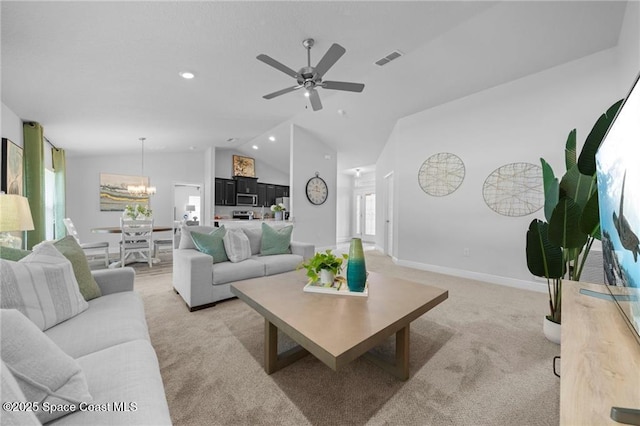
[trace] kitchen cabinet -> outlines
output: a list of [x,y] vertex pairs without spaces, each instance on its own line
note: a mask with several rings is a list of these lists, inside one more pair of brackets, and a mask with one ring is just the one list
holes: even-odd
[[219,205],[236,206],[236,181],[229,179],[215,178],[215,205]]
[[263,207],[261,206],[270,207],[270,204],[267,203],[267,195],[266,190],[267,184],[263,183],[257,183],[257,184],[258,206]]
[[276,185],[272,184],[266,184],[266,196],[267,206],[270,206],[275,204],[276,194]]
[[276,194],[276,198],[285,197],[289,197],[289,186],[278,185],[277,184],[275,188]]
[[234,179],[236,183],[236,194],[257,194],[257,178],[244,177],[236,176]]

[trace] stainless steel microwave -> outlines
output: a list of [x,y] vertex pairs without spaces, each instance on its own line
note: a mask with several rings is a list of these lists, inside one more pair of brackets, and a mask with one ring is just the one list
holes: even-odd
[[258,199],[257,195],[253,194],[237,194],[236,197],[236,205],[247,206],[257,206],[258,202],[257,197]]

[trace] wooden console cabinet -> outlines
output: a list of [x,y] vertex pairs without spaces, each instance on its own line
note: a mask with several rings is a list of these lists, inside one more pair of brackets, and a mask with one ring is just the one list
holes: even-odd
[[640,345],[633,335],[629,326],[623,319],[614,301],[589,296],[579,293],[582,288],[600,293],[607,293],[607,289],[602,285],[564,281],[562,295],[562,311],[560,421],[560,425],[621,425],[610,418],[611,406],[640,409]]

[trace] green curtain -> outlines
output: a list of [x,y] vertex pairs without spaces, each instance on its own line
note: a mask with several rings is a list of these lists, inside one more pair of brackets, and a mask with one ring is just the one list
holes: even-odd
[[44,146],[43,127],[38,123],[31,122],[23,124],[24,142],[24,158],[25,196],[28,198],[35,230],[27,231],[27,247],[29,250],[39,243],[45,240],[46,236],[45,221],[45,185]]
[[55,193],[54,218],[55,222],[54,229],[54,235],[55,239],[63,238],[66,234],[66,229],[62,220],[66,217],[66,162],[65,151],[62,149],[52,148],[52,159],[55,176]]

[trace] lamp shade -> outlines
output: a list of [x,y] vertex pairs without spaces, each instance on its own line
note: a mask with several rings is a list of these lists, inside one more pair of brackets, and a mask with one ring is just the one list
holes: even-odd
[[194,205],[186,205],[185,208],[186,211],[190,212],[194,212],[196,210],[196,206]]
[[0,194],[0,232],[26,231],[34,229],[34,226],[27,197],[10,194]]

